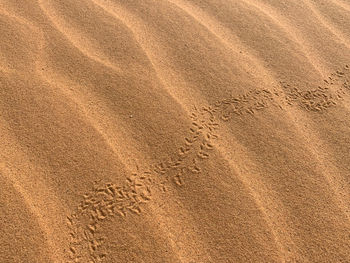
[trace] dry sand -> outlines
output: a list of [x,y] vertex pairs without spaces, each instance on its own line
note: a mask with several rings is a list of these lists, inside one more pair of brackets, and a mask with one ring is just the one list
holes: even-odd
[[350,2],[345,0],[80,0],[0,0],[0,262],[67,262],[224,263],[247,262],[350,262]]

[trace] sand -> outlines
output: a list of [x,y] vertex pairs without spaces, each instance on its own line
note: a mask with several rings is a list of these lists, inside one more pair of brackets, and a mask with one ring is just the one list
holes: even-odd
[[260,262],[350,262],[350,3],[346,0],[292,0],[286,1],[252,0],[1,0],[0,8],[0,263],[78,262],[213,263]]

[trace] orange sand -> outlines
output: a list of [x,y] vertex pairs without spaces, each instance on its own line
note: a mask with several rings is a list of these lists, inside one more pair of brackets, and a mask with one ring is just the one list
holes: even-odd
[[0,262],[64,262],[225,263],[248,262],[350,262],[350,3],[346,0],[239,0],[1,0],[0,8]]

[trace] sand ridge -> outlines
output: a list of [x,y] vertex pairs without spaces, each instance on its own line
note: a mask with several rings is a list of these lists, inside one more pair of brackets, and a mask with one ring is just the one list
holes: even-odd
[[349,146],[350,57],[349,4],[345,1],[310,0],[281,2],[266,0],[253,1],[203,0],[132,1],[114,0],[30,0],[26,2],[3,0],[0,4],[0,136],[2,141],[0,159],[0,225],[3,229],[0,239],[1,262],[182,262],[186,263],[221,262],[350,262],[350,213]]

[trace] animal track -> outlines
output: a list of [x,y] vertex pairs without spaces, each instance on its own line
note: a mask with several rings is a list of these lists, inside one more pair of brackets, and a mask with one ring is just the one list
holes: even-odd
[[103,250],[103,245],[104,239],[96,236],[101,222],[117,215],[124,217],[129,213],[140,214],[142,204],[146,203],[151,200],[152,196],[151,188],[152,180],[148,174],[143,173],[141,174],[135,174],[127,178],[124,185],[118,186],[112,183],[108,183],[104,185],[100,185],[96,184],[91,191],[83,196],[83,199],[75,211],[71,216],[67,217],[71,240],[69,249],[71,262],[83,262],[84,259],[89,258],[90,262],[103,262],[107,255]]
[[102,221],[118,216],[123,218],[130,214],[138,215],[142,213],[142,205],[152,200],[152,191],[155,190],[162,192],[167,192],[167,185],[172,184],[179,186],[183,186],[186,180],[185,177],[189,174],[197,174],[201,172],[200,163],[209,157],[210,151],[214,149],[214,140],[218,138],[216,131],[218,127],[211,109],[203,107],[200,111],[195,107],[191,117],[193,122],[190,128],[188,134],[184,139],[183,143],[176,152],[174,157],[154,163],[142,172],[137,171],[129,177],[127,177],[124,184],[120,186],[110,183],[100,185],[96,183],[91,191],[83,196],[83,199],[74,213],[67,218],[71,241],[69,249],[70,255],[70,262],[83,262],[87,258],[92,262],[103,262],[108,256],[103,246],[104,238],[98,235],[99,228]]
[[276,107],[282,109],[286,107],[297,106],[309,112],[323,112],[337,105],[338,101],[343,100],[344,95],[350,91],[350,68],[347,64],[342,70],[338,70],[325,80],[323,86],[305,91],[281,81],[278,88],[260,90],[256,89],[237,96],[231,96],[219,101],[208,107],[194,108],[190,116],[192,122],[187,135],[184,139],[182,144],[175,152],[172,158],[164,159],[152,164],[141,172],[137,171],[130,176],[126,177],[124,184],[118,186],[112,183],[100,184],[96,182],[91,191],[83,195],[81,202],[72,214],[66,218],[69,230],[70,240],[69,254],[70,262],[86,262],[86,258],[92,263],[103,262],[108,258],[108,252],[104,249],[105,238],[99,234],[99,229],[103,221],[117,217],[124,218],[129,214],[138,215],[142,213],[142,206],[148,202],[152,201],[152,192],[157,191],[166,194],[168,185],[183,186],[186,182],[187,175],[201,173],[203,164],[210,156],[215,147],[215,142],[219,137],[220,123],[226,122],[235,117],[253,115],[270,107]]

